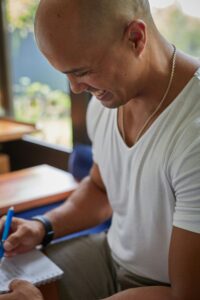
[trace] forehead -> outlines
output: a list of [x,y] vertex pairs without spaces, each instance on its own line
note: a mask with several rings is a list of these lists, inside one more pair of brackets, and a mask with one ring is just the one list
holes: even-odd
[[37,15],[36,28],[35,32],[36,34],[36,40],[40,49],[54,67],[60,70],[68,69],[83,65],[95,65],[107,53],[115,38],[115,34],[111,33],[109,28],[103,29],[98,27],[94,28],[94,23],[91,16],[91,22],[88,20],[81,19],[76,9],[76,5],[72,5],[68,9],[59,5],[60,1],[58,1],[58,5],[43,7]]
[[40,49],[54,67],[62,72],[69,69],[82,67],[95,68],[106,57],[113,45],[99,37],[93,39],[83,36],[79,34],[75,34],[75,31],[70,32],[65,30],[63,34],[60,32],[51,37],[46,41]]
[[87,40],[71,39],[67,40],[66,37],[62,42],[58,41],[54,46],[50,45],[50,47],[45,47],[42,51],[51,64],[57,69],[62,72],[67,72],[65,71],[78,68],[95,68],[102,63],[103,60],[106,56],[109,51],[109,46],[102,43],[92,42]]

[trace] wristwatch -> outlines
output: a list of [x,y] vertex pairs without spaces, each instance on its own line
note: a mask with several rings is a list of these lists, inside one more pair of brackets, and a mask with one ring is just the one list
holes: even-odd
[[48,245],[52,240],[54,236],[54,233],[52,225],[49,219],[45,216],[41,215],[37,215],[37,216],[32,217],[32,220],[34,220],[38,221],[42,223],[45,229],[45,235],[41,243],[42,246],[44,247]]

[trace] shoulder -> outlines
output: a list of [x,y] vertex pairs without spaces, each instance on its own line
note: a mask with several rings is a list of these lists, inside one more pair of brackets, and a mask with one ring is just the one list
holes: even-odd
[[191,152],[193,148],[199,147],[200,139],[200,69],[198,69],[191,80],[184,89],[178,96],[171,111],[170,119],[171,123],[171,128],[173,129],[174,135],[171,140],[171,144],[173,148],[170,156],[172,160],[175,159],[185,159],[185,155]]

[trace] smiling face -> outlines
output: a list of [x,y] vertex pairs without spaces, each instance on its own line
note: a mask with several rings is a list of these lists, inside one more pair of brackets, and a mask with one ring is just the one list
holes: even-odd
[[[71,44],[69,51],[65,50],[66,59],[56,64],[56,68],[67,75],[70,83],[71,88],[74,93],[80,93],[84,91],[89,92],[102,102],[104,106],[111,108],[117,107],[125,103],[135,96],[136,91],[135,87],[137,79],[135,78],[137,74],[136,70],[135,63],[131,49],[127,48],[122,40],[117,40],[112,43],[112,45],[102,44],[96,45],[93,43],[90,45],[84,45],[78,49]],[[51,63],[54,64],[55,60],[52,59]],[[68,54],[70,51],[72,55]]]
[[[61,8],[55,11],[51,19],[46,17],[49,13],[48,9],[44,14],[39,16],[42,21],[37,23],[36,30],[36,39],[39,47],[50,63],[58,70],[68,76],[71,88],[74,93],[80,93],[84,91],[90,92],[93,95],[105,106],[110,108],[114,108],[126,103],[132,98],[137,96],[141,75],[142,65],[140,55],[144,47],[145,41],[144,35],[145,25],[139,22],[134,22],[128,26],[125,22],[109,27],[107,31],[103,30],[94,30],[94,28],[86,26],[87,30],[80,24],[75,5],[71,5],[70,15],[63,17]],[[137,38],[130,38],[133,32]]]

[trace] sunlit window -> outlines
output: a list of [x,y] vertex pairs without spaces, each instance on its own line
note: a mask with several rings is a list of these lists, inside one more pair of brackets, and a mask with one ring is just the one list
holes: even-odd
[[[40,0],[7,0],[7,7],[11,47],[11,60],[14,103],[14,109],[15,117],[19,120],[37,123],[42,130],[38,138],[51,143],[65,146],[71,148],[72,144],[71,105],[71,101],[69,95],[68,85],[66,77],[53,69],[39,51],[36,46],[33,33],[33,25],[34,13]],[[165,37],[180,49],[191,55],[200,58],[200,0],[150,0],[152,10],[156,24]]]
[[164,36],[170,41],[175,44],[180,49],[189,54],[198,58],[200,58],[200,2],[199,0],[150,0],[150,2],[155,21],[158,27]]
[[14,113],[17,120],[36,123],[42,131],[34,137],[50,143],[72,148],[72,141],[71,108],[70,110],[71,103],[69,95],[68,85],[66,77],[53,69],[39,51],[35,43],[33,31],[33,23],[35,11],[40,0],[7,0],[7,7],[9,28],[11,51],[11,62],[13,89],[14,109]]

